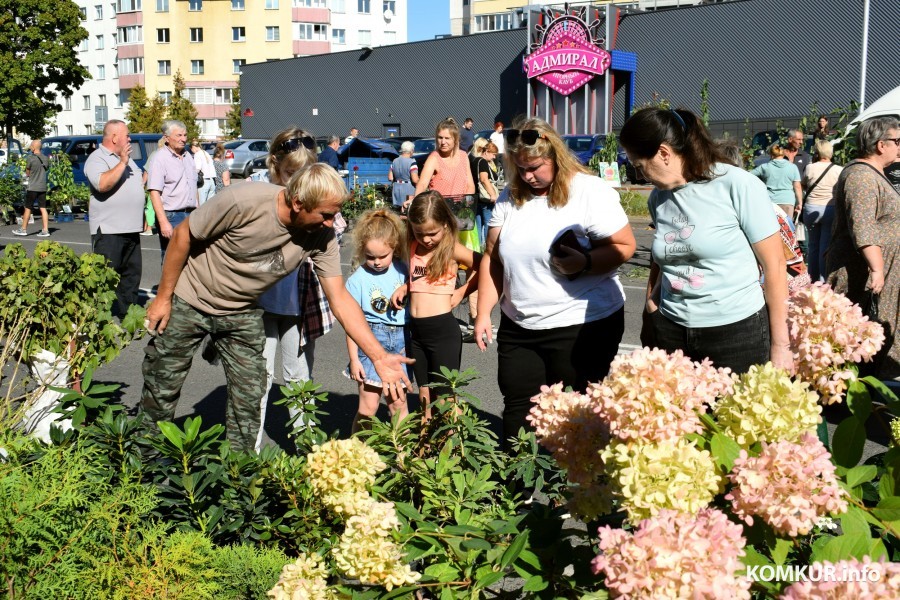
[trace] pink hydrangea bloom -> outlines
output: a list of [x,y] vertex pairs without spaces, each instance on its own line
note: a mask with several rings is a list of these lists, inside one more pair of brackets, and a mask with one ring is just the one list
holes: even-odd
[[[814,577],[820,581],[801,581],[793,584],[784,590],[781,600],[858,600],[893,599],[900,598],[900,563],[880,562],[873,562],[867,555],[861,562],[854,558],[833,563],[826,561],[816,564],[812,568],[821,568],[823,575]],[[834,577],[825,577],[826,569],[833,569]]]
[[696,516],[665,509],[654,517],[643,520],[632,533],[606,526],[599,529],[601,554],[592,561],[593,572],[605,575],[605,585],[614,597],[657,599],[683,598],[702,599],[724,598],[742,600],[749,600],[750,579],[737,574],[743,571],[741,560],[745,544],[741,526],[733,523],[720,510],[707,508],[700,510]]
[[533,405],[527,418],[534,428],[539,443],[552,453],[558,464],[567,471],[568,479],[571,483],[591,484],[605,471],[599,453],[609,442],[609,431],[602,419],[593,411],[591,398],[583,394],[563,391],[562,383],[549,386],[542,386],[541,393],[532,398]]
[[742,449],[729,478],[735,487],[724,498],[731,501],[736,514],[751,525],[753,516],[759,517],[779,533],[793,537],[807,534],[821,516],[845,512],[847,508],[846,494],[836,481],[834,467],[829,453],[815,435],[805,432],[797,442],[783,441],[769,444],[762,442],[762,451],[758,457],[751,457]]
[[885,340],[884,330],[880,324],[872,322],[862,314],[861,308],[844,296],[833,291],[826,283],[816,283],[791,294],[788,306],[790,338],[797,375],[812,385],[822,396],[824,402],[828,404],[840,402],[848,384],[857,375],[850,367],[855,363],[870,361],[881,348]]
[[609,374],[602,382],[589,384],[587,394],[595,400],[594,410],[609,423],[610,433],[623,441],[662,441],[701,431],[702,427],[698,412],[705,412],[705,405],[713,404],[716,398],[731,390],[730,369],[716,370],[708,360],[698,363],[689,359],[679,350],[671,354],[659,349],[641,348],[628,355],[620,355],[612,362]]

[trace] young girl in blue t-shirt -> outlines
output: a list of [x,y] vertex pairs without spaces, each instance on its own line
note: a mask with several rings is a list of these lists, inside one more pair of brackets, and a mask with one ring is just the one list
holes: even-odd
[[[408,336],[405,307],[397,308],[390,303],[393,291],[406,282],[408,271],[405,262],[405,229],[401,220],[390,210],[381,209],[368,211],[361,216],[353,233],[355,250],[354,261],[358,266],[346,283],[347,290],[359,304],[374,335],[388,353],[406,354]],[[364,421],[376,414],[382,394],[382,383],[372,362],[348,335],[347,344],[350,364],[344,374],[359,383],[359,406],[353,422],[352,433],[356,432],[365,426]],[[408,414],[406,399],[395,401],[386,396],[390,414],[400,413],[401,419]]]

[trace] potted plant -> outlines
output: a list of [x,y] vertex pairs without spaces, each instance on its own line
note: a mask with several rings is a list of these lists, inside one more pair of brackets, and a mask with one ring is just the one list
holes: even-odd
[[48,175],[48,181],[49,185],[48,198],[52,212],[56,215],[57,222],[70,222],[74,220],[72,209],[80,204],[84,204],[89,197],[89,192],[86,186],[80,185],[75,183],[70,159],[66,154],[57,152],[52,155]]

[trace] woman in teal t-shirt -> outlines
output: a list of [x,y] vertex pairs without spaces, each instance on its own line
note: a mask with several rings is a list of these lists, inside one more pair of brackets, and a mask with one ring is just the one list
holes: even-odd
[[765,184],[770,198],[773,203],[779,205],[787,215],[789,219],[793,219],[793,214],[799,214],[802,209],[802,194],[800,173],[798,167],[784,157],[784,149],[776,143],[770,147],[769,152],[771,160],[753,169],[750,173],[761,179]]
[[[691,111],[649,108],[636,112],[623,126],[619,139],[633,165],[656,187],[647,201],[656,230],[653,245],[642,342],[672,352],[679,349],[694,360],[710,358],[717,367],[730,367],[736,373],[746,372],[750,366],[771,360],[776,366],[793,371],[788,337],[785,262],[778,224],[763,183],[745,171],[728,163],[700,120]],[[760,287],[758,264],[762,266],[765,277],[764,289]]]

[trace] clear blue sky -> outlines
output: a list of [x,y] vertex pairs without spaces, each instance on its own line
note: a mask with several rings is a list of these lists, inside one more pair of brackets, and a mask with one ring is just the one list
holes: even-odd
[[450,33],[449,16],[449,0],[408,0],[408,42],[432,39],[437,35]]

